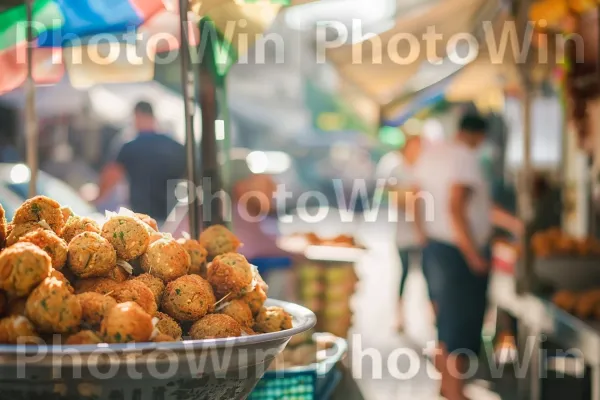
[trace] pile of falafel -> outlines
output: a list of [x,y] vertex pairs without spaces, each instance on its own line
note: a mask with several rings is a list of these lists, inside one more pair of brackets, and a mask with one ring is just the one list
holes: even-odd
[[24,202],[15,213],[13,221],[8,224],[0,205],[0,327],[0,344],[43,343],[51,338],[55,344],[57,335],[64,345],[142,342],[161,342],[223,338],[281,331],[292,327],[292,317],[280,307],[264,307],[268,288],[256,269],[237,251],[241,244],[235,235],[222,225],[212,226],[203,231],[198,239],[186,238],[176,239],[159,231],[156,222],[151,217],[126,210],[119,213],[110,213],[102,226],[92,219],[75,215],[70,209],[45,196],[37,196]]

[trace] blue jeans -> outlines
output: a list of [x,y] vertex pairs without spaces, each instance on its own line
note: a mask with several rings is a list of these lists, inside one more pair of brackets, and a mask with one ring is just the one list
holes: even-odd
[[[445,344],[448,352],[467,351],[477,354],[481,346],[481,335],[484,317],[487,305],[487,292],[489,275],[478,275],[471,270],[461,251],[455,246],[451,244],[433,240],[429,240],[424,251],[427,260],[425,274],[432,299],[436,302],[438,314],[436,319],[439,341]],[[484,254],[489,260],[490,255],[489,249],[485,249]]]
[[405,289],[406,282],[411,265],[418,261],[423,262],[423,252],[421,248],[415,247],[407,247],[405,248],[400,248],[399,252],[401,263],[402,270],[400,283],[399,292],[400,297],[402,297]]

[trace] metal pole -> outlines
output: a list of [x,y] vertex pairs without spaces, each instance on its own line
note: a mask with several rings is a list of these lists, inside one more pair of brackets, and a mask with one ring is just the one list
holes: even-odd
[[200,48],[205,52],[201,56],[199,72],[199,89],[200,105],[202,113],[201,164],[203,196],[203,211],[202,222],[208,226],[216,224],[223,224],[224,220],[222,203],[219,196],[222,186],[219,172],[218,149],[216,138],[215,122],[218,115],[218,110],[216,92],[216,70],[214,49],[212,40],[216,40],[215,28],[212,22],[204,18],[200,22]]
[[180,0],[179,5],[180,16],[181,58],[181,79],[184,104],[185,125],[186,139],[185,143],[186,151],[187,179],[193,186],[187,190],[193,201],[188,206],[188,213],[190,234],[192,238],[197,238],[200,232],[199,227],[198,211],[199,202],[195,192],[197,179],[196,174],[196,143],[194,133],[194,118],[195,110],[194,87],[194,76],[193,72],[190,68],[190,52],[188,30],[188,0]]
[[521,271],[518,272],[517,287],[517,292],[522,293],[531,290],[533,275],[533,256],[531,246],[531,223],[533,215],[532,185],[531,174],[532,170],[531,157],[531,108],[533,97],[532,91],[534,86],[529,82],[525,86],[525,92],[523,104],[523,164],[522,173],[520,181],[520,188],[521,198],[519,204],[519,214],[525,226],[525,231],[522,240],[522,245],[523,257],[521,265]]
[[35,83],[33,77],[33,30],[32,26],[33,16],[33,0],[28,0],[25,2],[27,23],[26,36],[27,41],[26,56],[27,69],[26,92],[25,127],[27,142],[26,143],[27,148],[26,155],[27,164],[30,170],[29,193],[29,197],[34,197],[37,193],[38,155],[37,151],[38,145],[38,124],[35,106]]

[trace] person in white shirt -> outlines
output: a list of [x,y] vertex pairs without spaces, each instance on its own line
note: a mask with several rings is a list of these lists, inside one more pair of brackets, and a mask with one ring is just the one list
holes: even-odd
[[410,268],[422,262],[422,248],[423,240],[419,238],[413,222],[415,216],[407,213],[406,206],[407,193],[411,190],[414,181],[413,172],[413,168],[421,154],[422,142],[420,136],[412,136],[407,139],[405,144],[400,151],[396,153],[397,159],[393,168],[389,168],[385,177],[388,179],[388,189],[396,192],[396,196],[392,197],[399,203],[392,205],[399,208],[398,222],[396,229],[396,242],[400,258],[402,271],[399,288],[398,320],[396,322],[398,330],[402,331],[404,327],[403,308],[402,299],[404,292],[409,271]]
[[442,395],[449,400],[464,400],[462,373],[467,370],[468,361],[477,355],[481,346],[481,335],[486,305],[490,257],[489,242],[494,224],[516,233],[520,233],[521,225],[519,220],[493,205],[489,186],[479,162],[478,149],[485,139],[486,121],[478,115],[467,115],[462,118],[459,131],[454,139],[430,148],[422,154],[414,169],[414,175],[418,199],[415,204],[417,214],[416,227],[420,237],[426,237],[424,252],[424,271],[431,297],[436,307],[439,348],[434,361],[442,376]]

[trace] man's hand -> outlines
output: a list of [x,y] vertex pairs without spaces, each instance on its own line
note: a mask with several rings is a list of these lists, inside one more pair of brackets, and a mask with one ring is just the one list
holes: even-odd
[[465,254],[465,257],[469,266],[474,273],[480,275],[486,275],[489,271],[489,264],[487,260],[475,251],[476,252],[469,252],[469,254]]

